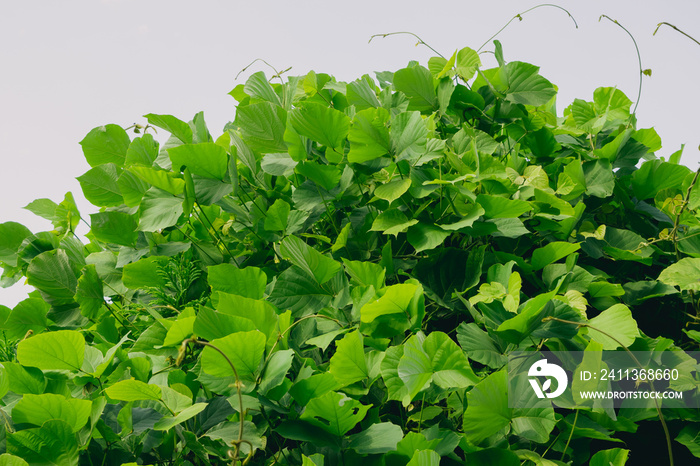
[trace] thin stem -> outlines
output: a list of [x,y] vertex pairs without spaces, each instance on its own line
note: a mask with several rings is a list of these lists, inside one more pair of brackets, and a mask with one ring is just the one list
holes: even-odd
[[639,48],[633,35],[623,26],[617,21],[604,14],[599,17],[599,21],[604,17],[618,26],[626,32],[632,40],[636,51],[638,60],[639,68],[639,86],[637,99],[632,113],[636,113],[637,107],[641,98],[643,78],[644,72],[642,65],[641,56]]
[[693,41],[700,46],[700,42],[696,39],[670,23],[664,22],[660,22],[657,26],[653,34],[655,36],[660,27],[664,25],[668,26],[687,37]]
[[400,32],[395,32],[380,34],[375,34],[371,36],[368,42],[369,43],[376,37],[380,37],[385,38],[392,35],[396,35],[405,34],[410,35],[414,37],[419,41],[416,45],[424,45],[439,56],[444,59],[445,57],[432,47],[424,41],[417,35],[415,33],[402,31]]
[[[579,327],[588,327],[606,336],[614,341],[626,351],[641,370],[645,368],[643,366],[629,348],[614,336],[598,328],[587,323],[571,321],[550,316],[542,319],[542,322],[553,321],[575,325]],[[670,466],[674,466],[674,461],[673,456],[671,440],[669,431],[657,399],[654,397],[654,401],[657,412],[664,431],[668,452]],[[653,381],[649,380],[649,384],[654,390]]]
[[239,72],[234,79],[237,80],[240,75],[248,69],[252,65],[259,61],[263,63],[272,69],[276,74],[271,77],[270,79],[277,77],[282,81],[282,85],[284,82],[281,77],[281,74],[291,69],[291,67],[287,68],[287,69],[280,72],[273,66],[269,63],[263,59],[257,58],[250,63]]
[[523,21],[522,15],[523,15],[538,8],[547,6],[557,8],[567,13],[574,23],[576,28],[578,28],[578,25],[575,19],[568,10],[558,5],[552,4],[541,4],[533,7],[522,12],[517,14],[512,18],[500,29],[492,36],[483,43],[480,48],[476,51],[479,52],[492,40],[496,37],[504,30],[516,19]]
[[574,420],[572,427],[572,429],[566,443],[560,460],[561,461],[563,462],[566,455],[566,452],[572,439],[573,435],[577,422],[579,414],[580,409],[576,409],[576,412]]
[[228,253],[231,260],[233,260],[233,255],[227,245],[220,236],[214,227],[212,222],[208,218],[206,214],[203,210],[201,206],[195,198],[194,202],[197,207],[199,212],[207,222],[213,231],[213,235],[214,239],[218,241],[224,248]]

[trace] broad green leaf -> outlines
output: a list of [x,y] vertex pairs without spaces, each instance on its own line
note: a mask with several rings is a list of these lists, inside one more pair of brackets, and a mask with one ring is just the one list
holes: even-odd
[[386,350],[385,355],[380,364],[380,371],[387,389],[388,399],[400,401],[404,407],[408,406],[412,399],[404,380],[400,378],[398,371],[398,366],[404,354],[404,345],[392,346]]
[[47,383],[42,371],[35,367],[24,367],[18,363],[6,362],[1,362],[5,370],[5,374],[9,383],[9,390],[19,394],[24,394],[28,393],[35,394],[40,394],[44,393]]
[[496,334],[507,341],[514,343],[518,343],[532,334],[536,338],[549,338],[553,337],[572,338],[577,332],[576,326],[555,321],[542,321],[547,317],[555,317],[565,320],[580,321],[582,317],[580,313],[563,302],[558,300],[551,301],[556,293],[552,291],[532,298],[522,305],[517,315],[501,323],[496,330]]
[[148,134],[144,134],[143,136],[133,139],[130,144],[126,154],[125,162],[125,166],[135,165],[134,164],[147,166],[151,166],[157,157],[159,150],[159,143],[155,141],[152,135]]
[[396,90],[404,93],[409,98],[409,110],[416,110],[422,113],[431,113],[437,106],[437,99],[434,80],[429,70],[421,66],[413,66],[415,67],[404,68],[395,72],[393,83]]
[[433,249],[441,245],[448,236],[450,236],[450,232],[444,230],[438,226],[424,223],[419,223],[408,228],[407,238],[408,242],[414,247],[417,253],[426,250]]
[[24,338],[29,330],[36,334],[40,333],[48,327],[47,313],[51,307],[43,300],[38,298],[27,298],[19,303],[14,307],[5,321],[0,327],[7,331],[7,337],[11,340],[18,340]]
[[305,161],[296,165],[295,170],[298,173],[308,178],[325,190],[330,191],[339,184],[342,174],[340,168],[334,165],[325,165],[314,162]]
[[341,149],[348,134],[350,123],[350,118],[342,112],[338,110],[314,103],[305,103],[301,108],[291,111],[288,116],[291,123],[297,133],[326,146],[333,149]]
[[138,166],[131,166],[128,170],[145,182],[157,188],[165,191],[173,195],[178,195],[183,193],[185,186],[185,181],[182,179],[177,177],[173,172],[146,167]]
[[682,290],[687,290],[700,291],[700,258],[690,258],[686,257],[664,269],[660,274],[658,278],[659,281],[668,285],[677,286]]
[[309,246],[302,240],[294,236],[290,236],[281,241],[280,252],[283,257],[315,278],[318,284],[324,284],[336,275],[341,269],[341,264],[322,254],[315,249]]
[[215,311],[206,307],[202,307],[197,314],[196,319],[194,323],[193,330],[196,335],[211,341],[212,340],[226,336],[232,333],[250,331],[257,329],[252,320],[244,317],[237,316]]
[[193,138],[192,130],[188,124],[181,120],[171,115],[148,114],[144,116],[151,125],[164,129],[172,134],[172,135],[183,143],[188,144],[192,142]]
[[409,329],[417,329],[421,322],[425,313],[424,295],[422,286],[414,279],[403,283],[384,288],[377,293],[378,298],[369,301],[360,309],[361,321],[361,331],[376,338],[388,338],[404,332]]
[[235,122],[240,129],[241,136],[243,140],[253,151],[266,154],[287,152],[287,148],[284,138],[285,128],[287,116],[284,109],[268,102],[261,102],[237,108]]
[[150,186],[144,181],[132,172],[128,170],[123,170],[118,179],[117,184],[120,192],[123,197],[125,204],[129,207],[135,207],[139,205],[142,198]]
[[443,389],[464,388],[471,386],[477,383],[478,379],[471,368],[463,351],[443,332],[436,331],[429,334],[423,343],[423,348],[431,363],[433,374],[433,382]]
[[268,209],[264,223],[264,228],[269,231],[280,231],[284,232],[287,227],[288,220],[291,207],[288,203],[281,199],[277,199]]
[[124,164],[125,157],[130,144],[130,140],[127,134],[119,125],[109,124],[108,125],[97,127],[91,130],[80,143],[82,147],[83,153],[89,165],[92,167],[108,163],[113,163],[120,166]]
[[571,243],[559,241],[560,242],[552,242],[543,247],[533,250],[531,262],[533,270],[539,270],[550,264],[570,255],[581,248],[579,243]]
[[409,305],[419,288],[416,284],[403,283],[387,287],[379,298],[371,301],[363,306],[361,310],[361,321],[365,323],[370,323],[378,317],[383,315],[392,314],[406,314]]
[[165,265],[169,259],[162,256],[150,256],[131,263],[124,266],[122,277],[122,281],[127,288],[134,289],[141,289],[149,287],[153,287],[160,288],[165,287],[165,280],[158,272],[158,268]]
[[82,365],[85,352],[85,340],[81,332],[70,330],[60,330],[33,336],[20,342],[17,348],[17,359],[23,366],[32,366],[44,370],[61,370],[78,371]]
[[174,197],[167,193],[156,188],[151,188],[144,196],[139,209],[139,220],[138,231],[157,231],[175,225],[183,212],[182,198]]
[[[596,452],[591,458],[589,465],[592,466],[624,466],[627,462],[628,457],[630,450],[618,448],[605,450]],[[683,444],[677,437],[676,440]],[[695,456],[699,456],[696,453]]]
[[133,216],[125,212],[113,211],[107,211],[94,214],[90,214],[91,232],[98,241],[126,246],[135,246],[138,236],[137,229],[137,223]]
[[268,349],[273,344],[277,337],[276,327],[281,316],[278,317],[276,310],[267,300],[257,300],[227,293],[217,292],[214,296],[215,307],[219,312],[238,317],[246,318],[252,321],[258,330],[268,337]]
[[467,211],[466,215],[463,215],[461,219],[455,222],[447,224],[442,224],[438,226],[444,230],[453,231],[459,230],[463,228],[471,227],[474,223],[480,217],[485,214],[485,210],[479,205],[474,204],[469,206],[466,210]]
[[377,187],[374,192],[375,196],[381,199],[387,200],[390,204],[407,192],[411,185],[411,181],[408,177],[404,179],[397,179]]
[[329,371],[335,378],[341,387],[352,384],[368,377],[369,373],[366,362],[364,349],[361,335],[359,331],[354,331],[345,335],[344,338],[336,343],[336,353],[331,357]]
[[[222,351],[234,366],[241,380],[250,382],[255,380],[255,375],[259,364],[264,354],[266,338],[264,334],[257,331],[239,332],[209,342]],[[233,370],[223,355],[208,345],[202,352],[201,360],[202,370],[208,374],[218,377],[230,377],[234,375]]]
[[272,86],[267,79],[264,72],[260,71],[251,75],[245,83],[244,88],[245,93],[254,98],[267,101],[276,105],[281,105],[279,98]]
[[399,233],[406,231],[409,227],[418,223],[416,219],[409,220],[404,213],[397,209],[391,209],[380,213],[372,223],[371,231],[381,231],[385,234],[391,234],[397,237]]
[[294,350],[288,349],[290,350],[282,350],[275,352],[269,360],[261,377],[261,381],[257,391],[262,395],[266,395],[271,390],[277,387],[283,383],[287,374],[291,367],[295,354]]
[[[637,323],[632,316],[630,309],[626,306],[622,304],[615,304],[598,315],[589,321],[588,333],[591,339],[602,344],[604,350],[612,350],[621,346],[630,346],[639,335]],[[604,334],[596,329],[603,330]]]
[[425,122],[417,110],[412,112],[403,112],[397,115],[392,119],[390,132],[392,151],[397,160],[407,159],[410,160],[416,160],[426,152],[427,138],[429,132]]
[[[696,457],[700,458],[700,427],[696,424],[691,424],[685,426],[676,437],[675,440],[679,443],[687,447],[690,452]],[[626,461],[628,450],[622,450],[626,452],[624,458]],[[610,456],[607,454],[605,460]],[[612,449],[607,451],[612,452]]]
[[270,154],[266,154],[261,161],[261,167],[262,171],[268,174],[276,176],[283,176],[288,177],[294,173],[294,168],[297,166],[298,162],[291,158],[289,154],[285,153],[274,153]]
[[383,454],[396,449],[397,444],[403,437],[403,432],[401,427],[389,422],[374,423],[359,433],[348,436],[348,448],[355,450],[359,454],[364,455],[379,454]]
[[64,249],[56,249],[55,250],[43,252],[34,258],[29,264],[29,268],[27,268],[27,282],[41,291],[44,298],[50,305],[57,306],[72,303],[78,283],[78,279],[75,274],[69,258]]
[[517,199],[509,199],[498,196],[483,194],[479,194],[476,199],[476,203],[484,209],[486,218],[515,218],[533,209],[531,203]]
[[457,328],[457,338],[460,345],[467,355],[471,359],[494,369],[500,369],[507,363],[507,359],[501,350],[497,347],[495,342],[488,333],[480,329],[477,324],[473,323],[461,323]]
[[603,159],[583,163],[583,169],[585,180],[586,194],[597,197],[604,198],[612,195],[615,184],[615,179],[610,161]]
[[502,82],[502,86],[499,90],[506,95],[506,100],[513,103],[537,106],[546,104],[552,97],[556,95],[556,89],[553,84],[539,74],[539,67],[526,63],[517,61],[513,61],[500,68],[498,75]]
[[100,207],[109,207],[118,206],[124,203],[124,201],[118,183],[119,174],[116,165],[112,163],[106,163],[93,168],[77,178],[82,188],[83,194],[88,201],[94,205]]
[[209,405],[206,403],[196,403],[184,409],[174,416],[164,416],[154,424],[153,429],[157,431],[162,430],[166,431],[179,424],[195,416],[204,410]]
[[213,291],[221,291],[226,293],[238,295],[253,299],[262,299],[264,295],[267,278],[266,274],[260,269],[256,267],[251,267],[239,268],[232,264],[221,264],[208,267],[208,281]]
[[338,437],[345,434],[364,418],[370,407],[363,404],[338,392],[329,392],[321,396],[310,400],[300,418]]
[[348,137],[350,144],[350,150],[348,154],[348,161],[351,163],[361,163],[369,161],[388,154],[391,150],[392,145],[388,127],[390,118],[388,110],[381,108],[369,108],[356,113],[349,130]]
[[133,379],[129,379],[127,380],[122,380],[105,389],[105,393],[112,399],[123,401],[154,400],[160,400],[162,396],[161,388],[157,385],[149,384]]
[[22,458],[33,466],[78,466],[78,441],[69,424],[61,420],[50,420],[38,428],[27,429],[12,433],[7,435],[7,452]]
[[6,453],[3,453],[0,457],[0,466],[29,466],[29,464],[23,459],[17,456]]
[[352,261],[342,258],[348,274],[352,280],[363,286],[373,285],[376,290],[384,287],[385,276],[386,272],[383,266],[370,262],[360,261]]
[[377,98],[376,94],[374,81],[368,75],[364,75],[363,77],[347,84],[346,92],[346,96],[350,105],[354,105],[358,112],[368,108],[377,108],[381,106],[381,104]]
[[168,330],[163,345],[164,347],[180,345],[184,340],[192,336],[194,324],[196,317],[194,316],[181,318],[173,322],[172,326]]
[[348,332],[351,329],[338,329],[309,339],[304,342],[307,344],[316,346],[325,351],[330,344],[335,338]]
[[324,372],[296,382],[288,392],[300,406],[305,406],[311,399],[319,397],[331,391],[339,388],[339,384],[333,375],[328,372]]
[[89,264],[84,267],[78,280],[75,298],[80,307],[81,314],[90,319],[95,319],[99,314],[100,310],[104,304],[103,283],[98,274],[94,264]]
[[3,262],[11,266],[17,265],[17,251],[24,240],[31,235],[31,231],[23,225],[15,222],[7,222],[0,224],[0,262]]
[[39,395],[25,394],[12,410],[12,415],[13,421],[17,424],[31,424],[37,426],[41,426],[47,421],[54,419],[59,419],[64,421],[72,428],[73,432],[79,431],[87,422],[91,412],[92,404],[89,400],[85,400],[76,398],[66,398],[62,395],[48,394]]
[[309,314],[315,313],[327,306],[331,300],[333,292],[321,286],[312,275],[309,275],[304,269],[294,266],[292,266],[279,275],[274,288],[271,293],[269,299],[271,303],[281,310],[291,310],[294,317],[298,317]]
[[176,172],[180,172],[182,167],[187,167],[192,174],[207,178],[223,180],[228,172],[228,155],[225,149],[217,144],[208,142],[197,144],[185,144],[175,147],[169,148],[167,151],[172,162],[173,168]]
[[438,466],[440,463],[440,457],[438,453],[432,450],[421,450],[414,453],[411,459],[407,464],[407,466]]
[[457,73],[462,79],[466,81],[472,78],[481,65],[481,61],[477,52],[472,49],[465,47],[457,52],[456,59],[456,69]]

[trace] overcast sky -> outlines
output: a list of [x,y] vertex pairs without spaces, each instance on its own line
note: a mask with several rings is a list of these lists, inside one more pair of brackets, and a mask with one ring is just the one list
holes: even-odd
[[[235,102],[227,93],[254,72],[269,69],[257,63],[235,81],[238,72],[256,58],[263,58],[280,70],[290,67],[289,75],[302,75],[311,70],[332,74],[339,80],[353,80],[368,72],[402,69],[413,58],[425,65],[433,53],[406,35],[368,41],[372,34],[411,30],[445,56],[466,45],[476,49],[515,15],[537,4],[533,1],[420,1],[406,0],[298,1],[62,0],[2,2],[0,15],[0,222],[18,221],[35,232],[52,229],[50,223],[21,208],[36,198],[49,198],[59,203],[67,191],[73,191],[84,218],[97,209],[83,200],[76,177],[89,170],[78,143],[91,128],[112,122],[124,127],[145,122],[144,113],[172,114],[186,121],[202,110],[212,133],[218,137],[225,123],[234,119]],[[655,127],[665,146],[656,155],[667,157],[686,143],[683,163],[695,170],[700,160],[700,96],[695,88],[700,70],[700,47],[668,27],[651,36],[658,22],[666,21],[700,39],[700,2],[671,0],[660,2],[575,0],[554,2],[569,10],[578,23],[578,29],[563,10],[545,6],[529,12],[499,35],[507,61],[526,61],[541,67],[541,73],[559,87],[558,108],[559,113],[575,98],[590,100],[596,87],[616,86],[636,101],[640,68],[631,38],[618,26],[600,17],[603,13],[617,20],[631,32],[639,45],[643,67],[652,69],[652,77],[645,77],[638,112],[638,127]],[[29,287],[16,286],[0,290],[0,303],[11,307],[26,296]],[[481,55],[485,67],[495,66],[492,54]]]

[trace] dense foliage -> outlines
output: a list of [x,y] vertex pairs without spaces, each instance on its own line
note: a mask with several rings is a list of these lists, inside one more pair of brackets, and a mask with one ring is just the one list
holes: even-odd
[[[479,55],[469,48],[419,64],[346,83],[322,73],[269,81],[260,71],[230,93],[238,102],[235,120],[213,139],[200,112],[188,123],[169,115],[149,114],[132,139],[122,127],[110,124],[92,129],[80,144],[91,169],[78,178],[86,198],[100,210],[90,215],[87,245],[74,232],[82,219],[69,192],[60,204],[42,198],[26,208],[53,222],[54,231],[34,233],[14,221],[0,224],[0,259],[3,287],[24,278],[38,290],[12,309],[0,305],[0,376],[2,465],[234,464],[342,465],[533,464],[625,464],[630,450],[619,439],[645,425],[654,426],[645,440],[666,455],[664,434],[656,407],[612,410],[569,400],[526,409],[507,407],[506,356],[513,351],[630,349],[677,352],[697,349],[700,333],[683,327],[698,323],[700,280],[700,194],[695,173],[679,163],[680,151],[665,161],[653,155],[662,145],[654,129],[636,129],[630,100],[616,88],[598,88],[590,101],[576,100],[557,115],[556,88],[529,63],[505,61],[496,41],[497,68],[482,70]],[[700,410],[663,409],[671,434],[699,456]],[[171,133],[162,148],[150,133]],[[694,389],[698,376],[682,382]]]

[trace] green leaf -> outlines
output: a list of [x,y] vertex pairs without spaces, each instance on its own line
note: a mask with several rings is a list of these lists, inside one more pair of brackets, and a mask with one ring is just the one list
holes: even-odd
[[361,321],[368,324],[380,316],[391,314],[408,314],[407,309],[419,289],[418,285],[407,283],[393,285],[385,288],[382,295],[378,299],[370,301],[361,308]]
[[388,154],[391,150],[392,145],[388,127],[390,119],[390,115],[389,111],[383,108],[369,108],[356,113],[349,130],[348,137],[350,144],[350,150],[348,154],[348,161],[351,163],[361,163],[370,161]]
[[368,428],[359,433],[348,436],[348,448],[355,450],[359,455],[383,454],[387,452],[395,450],[398,443],[403,437],[403,432],[401,427],[389,422],[371,424]]
[[494,369],[500,369],[507,363],[507,359],[503,352],[497,348],[495,342],[488,333],[480,329],[477,324],[473,323],[461,323],[457,328],[457,338],[460,345],[469,357],[471,359]]
[[295,109],[289,113],[288,117],[293,127],[299,134],[333,149],[341,149],[348,134],[350,123],[350,118],[342,112],[317,103],[305,103],[301,108]]
[[334,165],[325,165],[313,162],[305,161],[296,165],[295,170],[298,173],[308,178],[325,190],[330,191],[339,184],[342,174],[340,168]]
[[[592,466],[624,466],[627,462],[628,457],[630,450],[615,448],[596,452],[591,458],[589,465]],[[678,440],[677,436],[676,440]]]
[[545,78],[538,74],[539,67],[526,63],[517,61],[513,61],[500,68],[498,76],[502,81],[502,87],[498,89],[506,95],[506,100],[517,104],[537,106],[546,104],[550,99],[556,95],[556,88]]
[[151,287],[161,288],[166,286],[165,279],[158,274],[158,267],[166,264],[168,259],[162,256],[150,256],[131,263],[124,266],[122,277],[122,281],[127,288],[134,289],[141,289]]
[[219,291],[258,300],[263,298],[267,281],[267,276],[262,270],[256,267],[251,267],[239,268],[232,264],[221,264],[208,267],[208,281],[212,291]]
[[35,367],[24,367],[17,363],[7,362],[3,362],[5,373],[9,382],[9,390],[19,394],[24,394],[28,393],[37,394],[42,394],[46,388],[47,382],[41,370]]
[[177,178],[175,173],[168,171],[156,169],[148,167],[132,166],[128,170],[145,182],[169,193],[173,195],[178,195],[183,193],[185,186],[185,182],[182,178]]
[[168,194],[155,188],[151,188],[144,196],[139,209],[139,220],[138,231],[157,231],[175,225],[183,212],[182,199]]
[[260,71],[251,75],[246,82],[244,86],[244,92],[254,98],[270,102],[276,105],[281,105],[279,98],[272,86],[267,79],[264,72]]
[[23,338],[29,330],[36,334],[40,333],[48,327],[47,313],[51,307],[43,300],[38,298],[27,298],[19,303],[14,307],[5,321],[1,326],[7,333],[7,337],[11,340],[17,340]]
[[[257,331],[239,332],[209,342],[221,350],[231,362],[235,368],[241,380],[250,382],[255,380],[255,375],[259,364],[264,354],[266,338],[264,334]],[[232,377],[234,374],[232,369],[224,357],[210,346],[206,346],[202,353],[201,360],[202,370],[208,374],[218,377]]]
[[414,247],[417,253],[426,250],[433,249],[441,245],[444,241],[451,233],[442,229],[438,226],[424,223],[419,223],[416,225],[411,226],[408,230],[407,237],[408,242]]
[[33,466],[78,466],[78,441],[69,424],[61,420],[49,420],[39,428],[27,429],[7,435],[7,452],[20,457]]
[[1,224],[0,225],[0,262],[3,262],[11,266],[17,266],[17,251],[24,240],[32,234],[30,230],[23,225],[15,222],[6,222]]
[[72,303],[77,287],[77,278],[66,251],[62,249],[48,251],[40,254],[31,261],[27,270],[27,282],[41,291],[47,302],[55,306]]
[[176,416],[164,416],[153,425],[153,429],[157,431],[159,430],[166,431],[183,422],[187,421],[201,412],[209,405],[206,403],[196,403],[179,412]]
[[516,199],[508,199],[503,197],[484,194],[479,194],[476,199],[476,203],[484,209],[486,218],[516,218],[523,214],[532,210],[533,208],[529,202]]
[[100,207],[107,207],[118,206],[125,203],[118,184],[119,173],[115,164],[111,163],[107,163],[93,168],[77,178],[81,186],[84,195],[87,200],[94,205]]
[[223,337],[232,333],[244,331],[251,331],[257,329],[252,320],[244,317],[237,316],[215,311],[206,307],[201,307],[194,323],[193,330],[196,335],[211,341],[212,340]]
[[375,196],[381,199],[387,200],[390,204],[407,192],[411,185],[411,181],[408,177],[404,179],[397,179],[377,187],[374,192]]
[[477,52],[467,46],[457,52],[456,59],[456,67],[457,73],[463,80],[467,81],[473,77],[477,70],[481,65],[481,61]]
[[604,159],[600,159],[583,163],[583,169],[585,180],[586,194],[597,197],[604,198],[612,195],[615,184],[615,178],[609,161]]
[[90,214],[91,224],[91,232],[97,240],[102,242],[134,247],[138,238],[137,227],[137,223],[133,216],[125,212],[113,211],[108,211],[95,214]]
[[124,203],[129,207],[135,207],[139,205],[143,196],[150,186],[129,170],[124,170],[118,178],[117,183],[120,192],[124,199]]
[[264,223],[264,228],[269,231],[280,231],[284,232],[287,227],[288,220],[291,207],[288,203],[281,199],[277,199],[268,209]]
[[316,374],[308,378],[297,381],[288,392],[300,406],[306,406],[311,398],[317,398],[333,390],[339,389],[339,384],[333,375],[325,371],[324,373]]
[[85,340],[81,332],[70,330],[61,330],[37,335],[20,342],[17,348],[17,359],[23,366],[32,366],[44,370],[61,370],[78,371],[82,365],[85,353]]
[[550,264],[570,255],[574,252],[580,249],[580,243],[558,242],[552,242],[543,247],[533,250],[531,262],[533,270],[539,270]]
[[27,462],[21,458],[10,454],[5,453],[0,456],[0,466],[30,466]]
[[397,209],[390,209],[379,214],[373,222],[371,227],[371,231],[381,231],[385,234],[391,234],[397,237],[399,233],[406,231],[409,227],[418,223],[418,220],[414,219],[410,220],[406,217],[404,213]]
[[89,165],[92,167],[108,163],[113,163],[120,166],[123,166],[127,151],[130,144],[130,140],[127,134],[119,125],[109,124],[108,125],[97,127],[91,130],[80,143],[82,147],[83,153]]
[[300,418],[334,435],[339,437],[345,434],[364,418],[370,407],[363,404],[343,394],[335,392],[329,392],[319,397],[310,400]]
[[160,400],[162,396],[161,388],[157,385],[149,384],[133,379],[129,379],[127,380],[122,380],[105,389],[105,393],[112,399],[121,401],[156,400]]
[[184,340],[192,336],[194,324],[196,317],[192,316],[190,317],[181,317],[177,320],[173,322],[169,329],[163,342],[163,347],[180,345]]
[[700,291],[700,258],[688,258],[686,257],[664,269],[660,274],[658,278],[659,281],[668,285],[677,286],[682,290],[687,290]]
[[409,98],[409,110],[416,110],[422,113],[431,113],[437,106],[437,99],[434,80],[429,70],[421,66],[415,66],[395,71],[393,83],[396,90],[404,93]]
[[437,331],[430,333],[423,343],[423,348],[431,363],[433,374],[433,382],[440,387],[444,389],[461,388],[465,388],[476,384],[479,380],[472,370],[464,353],[448,335],[442,332]]
[[294,236],[290,236],[281,241],[280,252],[283,257],[309,274],[314,277],[318,284],[324,284],[336,275],[342,268],[341,264],[326,256],[309,246],[302,240]]
[[[587,328],[590,338],[602,344],[604,350],[612,350],[621,346],[630,346],[639,335],[637,323],[632,316],[630,309],[626,306],[622,304],[615,304],[598,315],[589,321],[591,327]],[[600,329],[606,333],[604,334],[593,328]]]
[[258,388],[258,393],[265,395],[271,390],[281,385],[285,380],[287,374],[291,367],[295,354],[294,350],[288,349],[290,350],[282,350],[275,352],[269,360],[262,375],[260,384]]
[[185,144],[167,149],[173,168],[175,172],[180,172],[182,167],[187,167],[192,174],[207,178],[215,179],[223,181],[228,171],[228,154],[224,148],[215,143],[206,142],[197,144]]
[[440,463],[440,457],[436,451],[430,450],[421,450],[414,453],[411,459],[407,464],[407,466],[438,466]]
[[64,421],[72,428],[73,432],[78,432],[87,422],[91,412],[92,404],[89,400],[85,400],[76,398],[70,398],[66,399],[63,395],[49,394],[48,393],[39,395],[25,394],[12,410],[12,415],[13,421],[17,424],[31,424],[37,426],[41,426],[47,421],[55,419],[59,419]]
[[125,166],[135,165],[134,164],[147,166],[151,166],[157,157],[159,150],[159,146],[158,142],[154,140],[153,136],[149,134],[144,134],[143,136],[133,139],[130,144],[126,154],[125,162]]
[[415,160],[426,152],[427,138],[429,132],[425,122],[418,111],[412,112],[401,112],[392,119],[390,132],[393,156],[394,155],[398,161],[404,159]]
[[268,102],[261,102],[237,108],[235,122],[240,129],[241,136],[243,140],[253,151],[266,154],[273,153],[281,153],[287,151],[287,146],[284,140],[285,127],[287,116],[284,109]]
[[82,270],[81,275],[78,281],[75,298],[80,307],[81,314],[90,319],[95,319],[99,314],[100,310],[104,304],[103,283],[98,274],[94,264],[88,264]]
[[295,266],[292,266],[279,275],[276,284],[269,297],[270,302],[278,308],[282,310],[291,310],[294,317],[298,317],[317,312],[326,306],[331,300],[333,292],[321,286],[313,276],[308,274],[305,270]]
[[363,344],[361,335],[359,331],[354,331],[345,335],[342,340],[336,342],[336,353],[331,357],[329,371],[335,378],[341,387],[352,384],[368,377],[369,373],[366,362]]
[[359,261],[350,261],[344,258],[342,258],[348,274],[351,278],[353,280],[362,286],[372,285],[376,290],[384,287],[385,276],[386,272],[383,266],[371,262]]
[[193,138],[192,130],[188,124],[181,120],[171,115],[148,114],[143,116],[147,119],[149,124],[164,129],[169,132],[183,143],[188,144],[192,142]]

